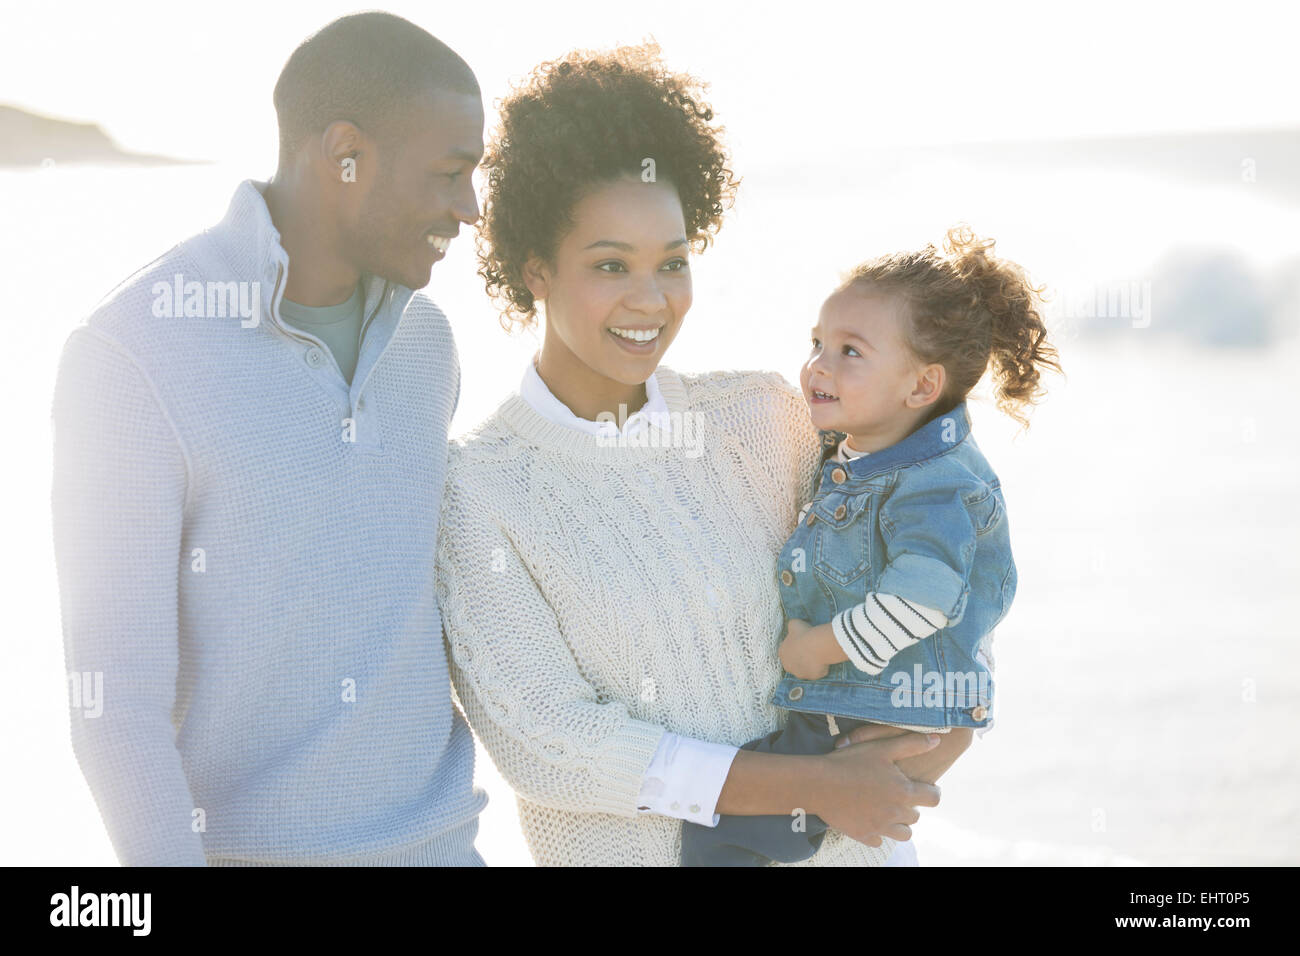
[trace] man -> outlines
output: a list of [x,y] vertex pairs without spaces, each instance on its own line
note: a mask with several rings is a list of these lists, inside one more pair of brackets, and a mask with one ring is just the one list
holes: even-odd
[[479,219],[471,178],[483,150],[483,110],[477,81],[463,59],[425,31],[394,15],[368,13],[336,20],[302,44],[285,65],[274,92],[281,137],[278,171],[270,184],[243,182],[220,224],[176,247],[118,288],[65,344],[55,397],[54,527],[75,750],[123,865],[482,865],[473,843],[485,795],[472,786],[473,743],[452,701],[432,574],[448,429],[459,395],[459,365],[448,321],[419,290],[461,226]]

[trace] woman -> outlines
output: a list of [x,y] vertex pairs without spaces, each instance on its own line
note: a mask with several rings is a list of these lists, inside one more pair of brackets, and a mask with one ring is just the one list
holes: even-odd
[[480,244],[481,273],[509,319],[528,325],[543,302],[547,319],[543,345],[520,386],[489,418],[450,448],[438,557],[439,594],[456,687],[472,727],[519,798],[521,823],[535,861],[544,865],[677,865],[682,819],[708,823],[714,813],[820,815],[833,827],[811,864],[881,864],[939,792],[925,782],[953,762],[970,739],[863,733],[858,744],[818,758],[736,751],[737,745],[777,729],[783,716],[768,703],[781,673],[776,653],[783,625],[775,561],[820,461],[819,441],[797,392],[775,373],[678,374],[659,363],[691,306],[690,252],[708,244],[735,189],[710,111],[691,78],[666,72],[649,45],[599,54],[576,53],[542,67],[502,105],[500,129],[485,161],[489,185]]

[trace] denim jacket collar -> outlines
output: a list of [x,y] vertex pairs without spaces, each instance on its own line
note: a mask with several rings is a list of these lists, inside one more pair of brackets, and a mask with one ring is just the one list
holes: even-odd
[[[963,401],[950,411],[931,420],[900,441],[882,450],[837,463],[853,479],[869,479],[879,474],[941,456],[951,451],[970,434],[971,426],[967,403]],[[821,432],[823,447],[823,470],[830,464],[840,441],[847,435],[843,432],[824,430]]]

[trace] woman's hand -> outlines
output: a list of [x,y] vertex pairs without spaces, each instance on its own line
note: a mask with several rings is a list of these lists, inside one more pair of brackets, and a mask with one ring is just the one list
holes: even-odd
[[890,733],[877,732],[873,726],[859,729],[867,732],[868,741],[840,747],[821,758],[823,765],[813,810],[830,826],[869,846],[881,846],[881,836],[904,842],[912,837],[910,825],[919,820],[918,806],[938,806],[941,791],[931,783],[911,778],[901,768],[906,762],[926,755],[940,746],[939,734],[926,735],[886,728]]
[[[941,742],[932,750],[898,761],[897,766],[905,775],[914,780],[933,784],[950,768],[973,741],[973,730],[969,728],[954,728],[941,736]],[[886,725],[868,724],[836,738],[835,745],[837,749],[856,743],[863,743],[908,734],[906,730]]]
[[802,812],[814,812],[833,827],[869,846],[881,846],[883,836],[905,841],[911,837],[910,824],[920,819],[914,807],[939,805],[939,787],[908,778],[894,762],[917,757],[938,746],[937,735],[922,735],[884,727],[879,739],[849,745],[825,755],[783,755],[741,749],[735,757],[716,806],[717,813],[740,815],[790,815]]

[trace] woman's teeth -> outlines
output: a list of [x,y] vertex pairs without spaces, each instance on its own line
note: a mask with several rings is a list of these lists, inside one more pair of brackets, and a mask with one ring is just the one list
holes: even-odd
[[648,342],[657,338],[662,328],[639,330],[629,329],[611,328],[610,331],[617,336],[637,342]]
[[813,390],[813,397],[820,399],[825,399],[829,400],[837,397],[828,393]]
[[445,254],[449,248],[450,240],[448,237],[426,234],[426,241],[437,251]]

